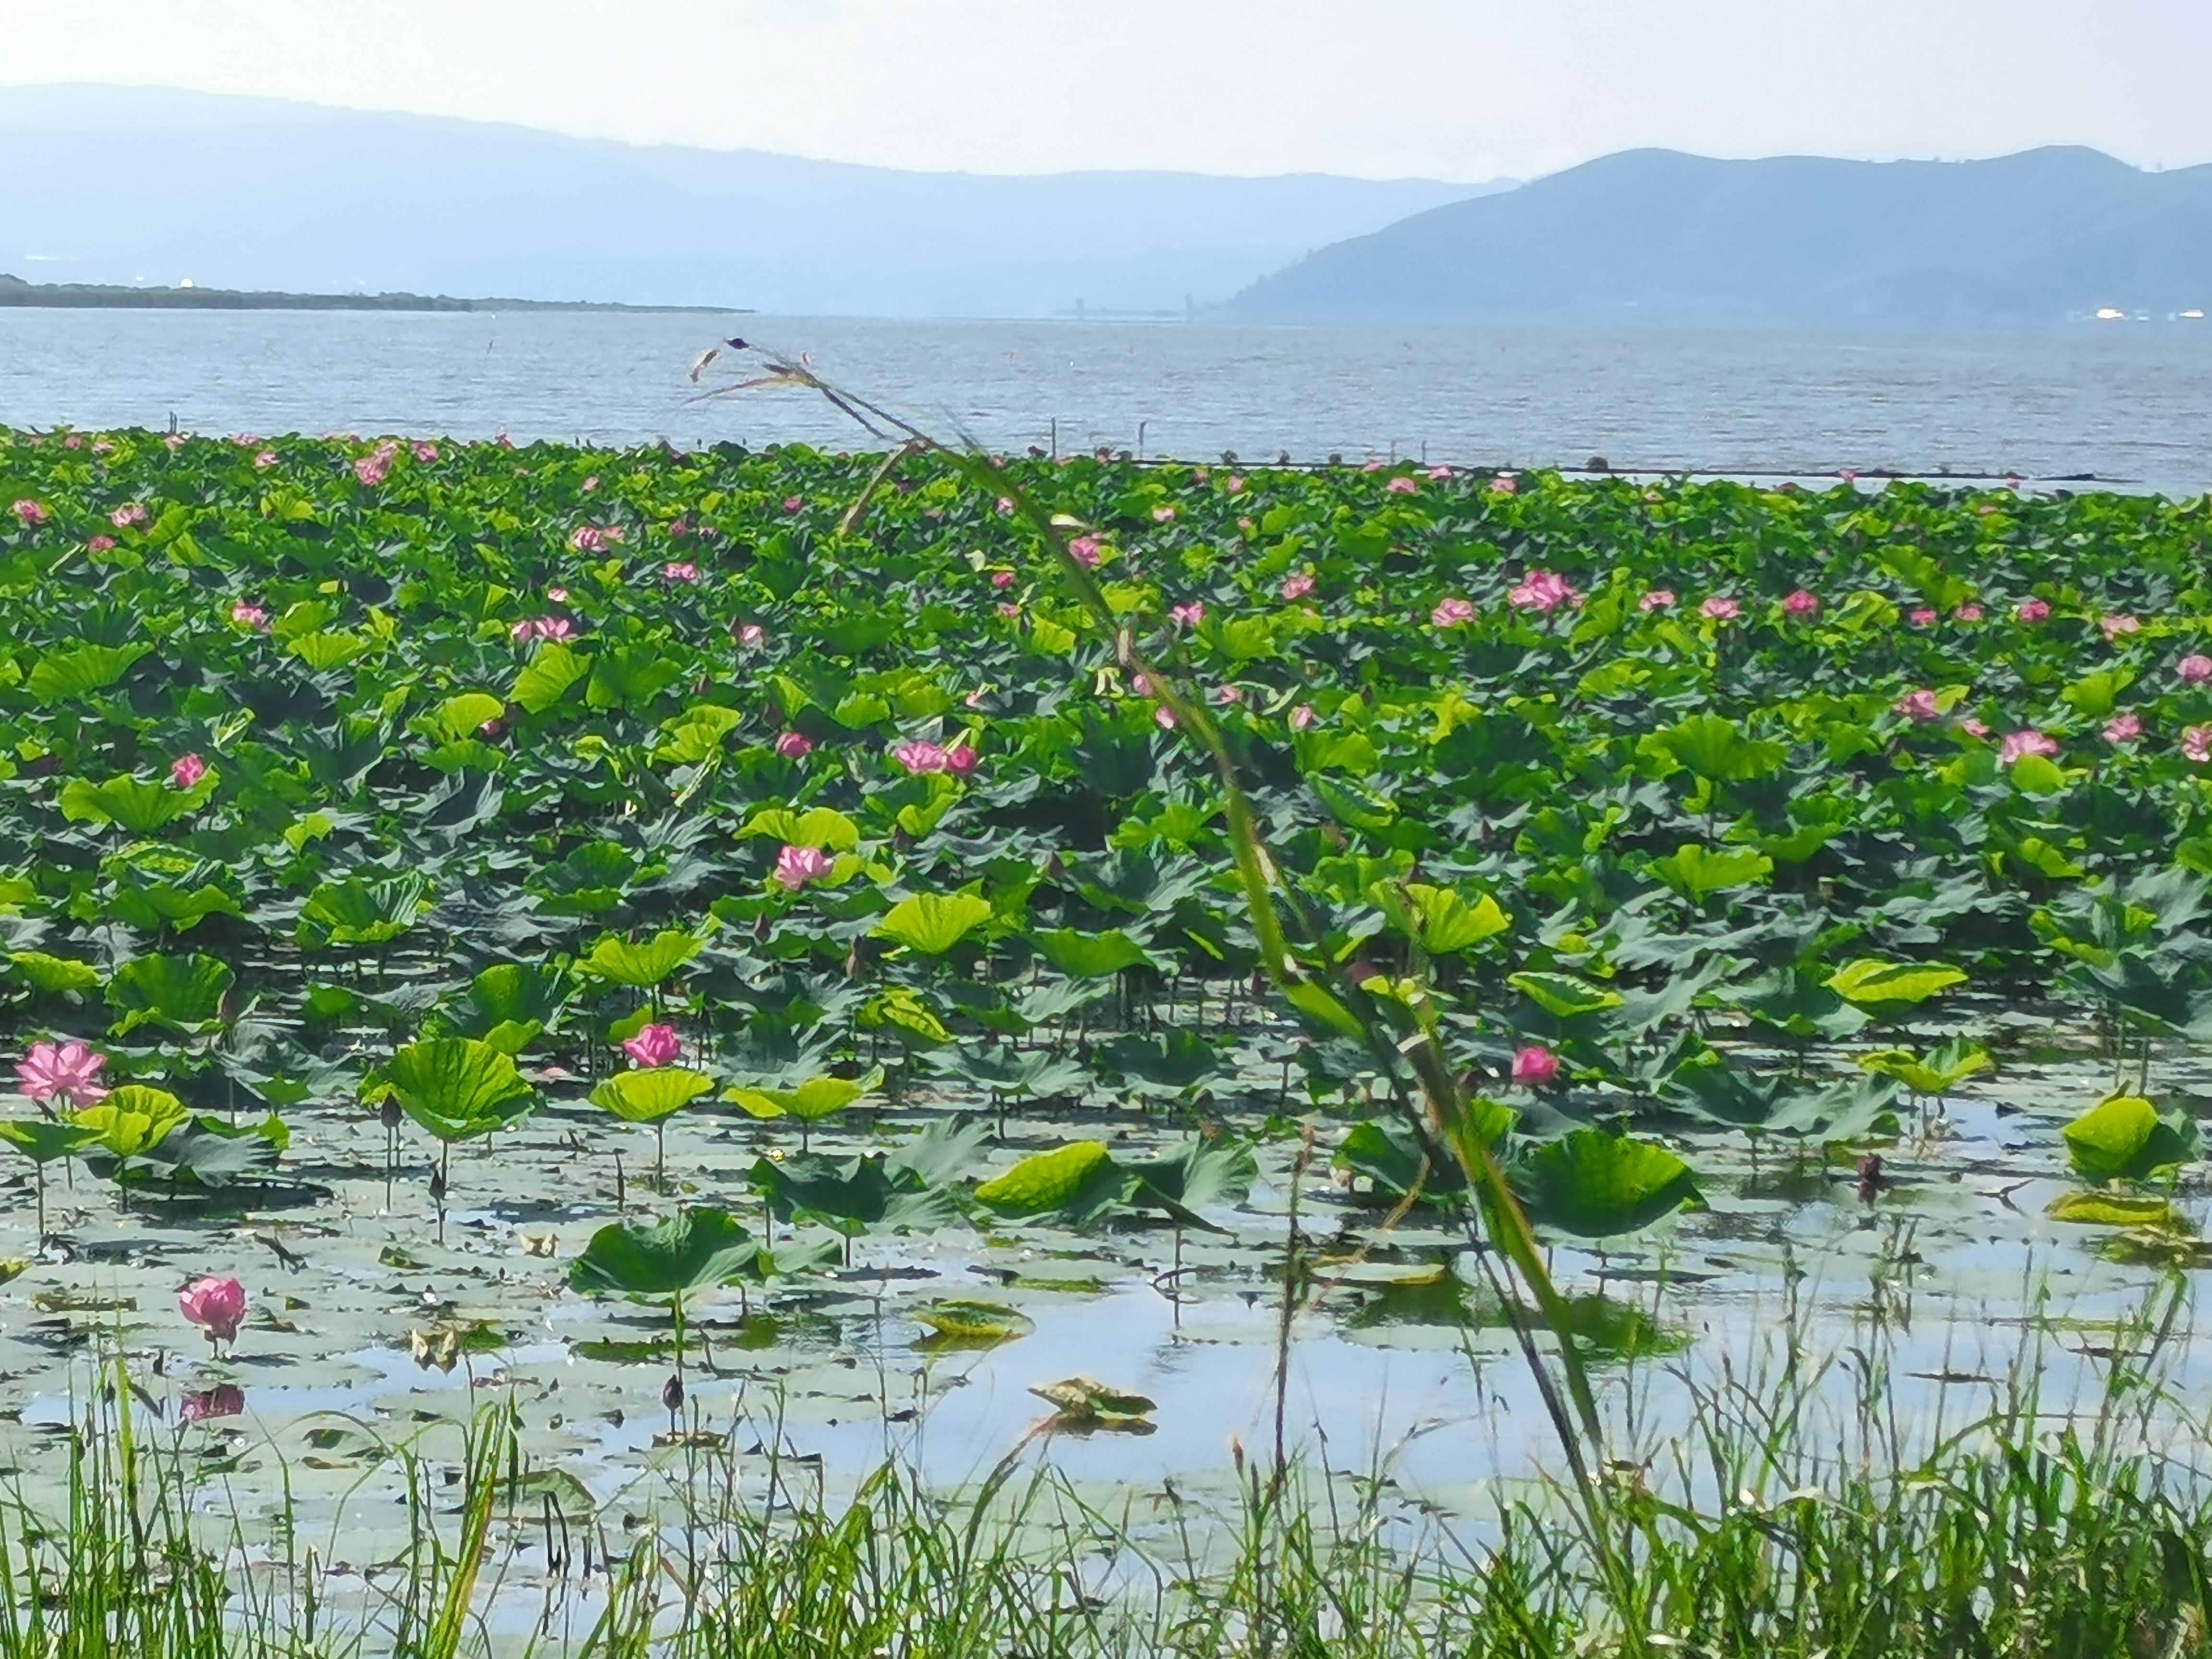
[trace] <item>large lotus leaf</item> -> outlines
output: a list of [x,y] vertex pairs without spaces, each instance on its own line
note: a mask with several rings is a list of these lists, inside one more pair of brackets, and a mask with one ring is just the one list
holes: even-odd
[[91,1124],[39,1119],[21,1119],[0,1121],[0,1137],[33,1163],[42,1164],[72,1154],[85,1146],[102,1140],[103,1127]]
[[873,933],[926,955],[940,955],[951,950],[974,929],[990,919],[993,910],[989,902],[971,894],[957,893],[951,895],[921,894],[902,900],[883,916]]
[[1571,1018],[1618,1008],[1623,1005],[1623,995],[1609,988],[1594,985],[1573,975],[1553,972],[1520,972],[1509,975],[1506,982],[1556,1018]]
[[623,1071],[605,1079],[592,1090],[589,1099],[618,1118],[632,1123],[653,1123],[667,1117],[688,1103],[714,1091],[714,1079],[698,1072],[676,1067],[656,1067]]
[[218,1190],[241,1182],[267,1176],[276,1167],[278,1155],[289,1141],[289,1132],[280,1120],[272,1116],[262,1122],[233,1126],[204,1115],[195,1115],[140,1155],[125,1159],[119,1177],[135,1186],[157,1184],[177,1189]]
[[290,641],[286,647],[316,673],[327,673],[344,666],[371,649],[372,641],[362,633],[336,630],[306,634]]
[[909,1316],[932,1332],[919,1346],[931,1351],[965,1351],[988,1349],[1031,1334],[1035,1322],[1018,1310],[1005,1304],[960,1298],[941,1298],[912,1308]]
[[416,1122],[441,1140],[452,1141],[488,1133],[520,1120],[534,1104],[531,1085],[520,1077],[513,1057],[483,1042],[463,1038],[439,1038],[412,1043],[400,1049],[384,1068],[374,1094],[388,1092]]
[[980,1204],[1000,1215],[1017,1218],[1062,1212],[1083,1219],[1117,1203],[1127,1182],[1127,1173],[1115,1163],[1103,1142],[1079,1141],[1027,1158],[999,1176],[977,1186],[973,1195]]
[[71,780],[62,787],[57,802],[64,817],[76,822],[112,823],[136,835],[150,835],[203,806],[214,793],[220,778],[213,767],[189,789],[181,789],[170,783],[151,781],[120,775],[96,786],[83,779]]
[[819,1222],[848,1236],[875,1227],[889,1231],[931,1231],[952,1224],[958,1213],[948,1191],[925,1184],[909,1168],[891,1166],[882,1155],[836,1162],[818,1155],[803,1153],[779,1161],[759,1158],[750,1172],[751,1181],[779,1219]]
[[976,1162],[989,1133],[983,1122],[941,1116],[888,1155],[887,1165],[894,1174],[903,1170],[926,1186],[942,1187],[966,1175]]
[[725,740],[744,718],[737,710],[715,704],[700,704],[689,708],[681,715],[663,724],[664,739],[653,750],[652,759],[665,764],[696,766],[704,763],[721,750]]
[[657,987],[699,952],[703,942],[696,934],[678,930],[666,930],[641,943],[611,934],[602,936],[576,964],[582,973],[613,983],[641,989]]
[[1257,1170],[1252,1150],[1245,1142],[1218,1137],[1212,1139],[1200,1139],[1158,1158],[1122,1166],[1132,1178],[1126,1201],[1164,1212],[1179,1225],[1225,1231],[1203,1217],[1203,1210],[1241,1202],[1249,1194]]
[[1762,883],[1771,874],[1774,861],[1764,854],[1751,848],[1711,849],[1697,843],[1685,843],[1668,857],[1654,861],[1652,868],[1670,886],[1700,902],[1714,894]]
[[2074,1170],[2089,1181],[2143,1180],[2188,1160],[2195,1152],[2196,1134],[2193,1124],[2185,1116],[2163,1117],[2151,1101],[2137,1096],[2118,1095],[2107,1098],[2064,1127],[2062,1132]]
[[1723,715],[1706,714],[1692,717],[1655,735],[1654,743],[1697,776],[1712,781],[1735,781],[1762,777],[1778,769],[1787,757],[1787,747],[1777,742],[1753,740]]
[[1058,971],[1078,979],[1104,979],[1131,968],[1152,965],[1152,959],[1140,945],[1119,928],[1091,934],[1076,929],[1042,930],[1031,935],[1031,942]]
[[1090,1070],[1079,1061],[1042,1048],[1018,1048],[1008,1046],[963,1046],[955,1057],[939,1062],[944,1073],[1005,1095],[1044,1098],[1079,1093],[1090,1079]]
[[1954,1039],[1924,1056],[1903,1049],[1883,1050],[1861,1056],[1858,1062],[1863,1068],[1895,1079],[1915,1094],[1933,1097],[1943,1097],[1966,1079],[1989,1068],[1993,1062],[1985,1049],[1962,1039]]
[[11,969],[38,992],[51,994],[80,992],[97,988],[100,982],[99,971],[88,963],[35,951],[11,952],[7,960]]
[[1334,1168],[1368,1177],[1381,1192],[1401,1199],[1418,1187],[1422,1198],[1432,1201],[1449,1201],[1466,1192],[1466,1176],[1455,1159],[1440,1149],[1429,1152],[1411,1124],[1397,1118],[1361,1122],[1347,1131],[1333,1160]]
[[518,672],[509,691],[509,699],[532,714],[543,714],[559,702],[570,689],[592,672],[588,656],[556,642],[544,642],[535,647],[529,660]]
[[106,989],[106,1002],[121,1016],[112,1028],[117,1036],[125,1035],[143,1024],[157,1024],[186,1034],[199,1031],[219,1021],[223,998],[235,981],[234,970],[225,963],[211,956],[196,954],[189,956],[147,956],[132,959],[112,972]]
[[475,1018],[486,1029],[501,1024],[535,1024],[542,1030],[551,1029],[566,1003],[568,989],[567,976],[557,966],[504,962],[481,970],[470,983],[467,997]]
[[1846,1000],[1864,1007],[1912,1006],[1968,980],[1965,971],[1947,964],[1920,963],[1889,963],[1869,957],[1851,961],[1829,976],[1824,984]]
[[300,934],[302,944],[329,943],[348,947],[386,944],[410,929],[431,902],[427,879],[412,874],[383,879],[351,876],[318,885],[302,907]]
[[151,1151],[190,1120],[191,1115],[178,1097],[168,1091],[141,1085],[125,1085],[111,1091],[100,1103],[77,1111],[70,1121],[95,1133],[102,1151],[118,1158],[129,1158]]
[[765,808],[753,815],[738,834],[740,839],[765,836],[784,844],[839,853],[854,851],[860,840],[859,826],[848,816],[830,807],[816,806],[802,811],[786,807]]
[[830,1076],[817,1076],[790,1087],[771,1088],[734,1086],[726,1091],[723,1097],[756,1118],[770,1119],[789,1116],[805,1121],[819,1121],[842,1110],[881,1085],[883,1073],[878,1067],[860,1079],[850,1079]]
[[592,1294],[615,1294],[637,1298],[682,1298],[701,1290],[732,1282],[747,1273],[761,1253],[760,1246],[726,1211],[704,1206],[685,1210],[653,1227],[615,1224],[599,1229],[572,1267],[568,1282],[578,1291]]
[[1413,882],[1403,890],[1410,902],[1414,939],[1431,955],[1444,955],[1463,951],[1510,930],[1510,919],[1494,897],[1486,893],[1477,894],[1472,902],[1452,889]]
[[1579,1129],[1533,1149],[1513,1164],[1509,1173],[1516,1196],[1536,1223],[1584,1237],[1601,1237],[1640,1231],[1681,1207],[1701,1204],[1693,1170],[1671,1152],[1656,1144],[1592,1129]]
[[45,653],[32,666],[26,684],[34,699],[48,705],[80,699],[116,684],[151,647],[143,644],[121,647],[89,644]]
[[417,721],[418,728],[435,744],[453,744],[476,736],[485,723],[500,719],[506,710],[503,699],[483,691],[467,691],[447,698]]
[[687,675],[683,658],[665,653],[650,645],[623,645],[601,651],[592,661],[586,702],[594,709],[623,708],[635,712],[641,710]]

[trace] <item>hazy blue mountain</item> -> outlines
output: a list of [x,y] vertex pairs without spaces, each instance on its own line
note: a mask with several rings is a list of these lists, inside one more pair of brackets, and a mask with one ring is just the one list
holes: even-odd
[[1267,320],[1936,328],[2054,326],[2110,307],[2162,319],[2188,308],[2212,308],[2212,166],[2147,173],[2087,148],[2050,148],[1984,161],[1874,163],[1798,157],[1725,161],[1654,149],[1613,155],[1494,197],[1432,208],[1387,228],[1315,252],[1238,295],[1225,314]]
[[797,313],[1034,316],[1073,309],[1182,312],[1187,298],[1213,303],[1307,251],[1488,187],[1427,180],[1370,181],[1316,175],[1239,179],[1176,173],[1085,173],[1018,177],[910,173],[775,155],[580,140],[520,128],[144,88],[78,86],[0,88],[0,268],[35,282],[143,282],[301,291],[356,289],[729,306]]

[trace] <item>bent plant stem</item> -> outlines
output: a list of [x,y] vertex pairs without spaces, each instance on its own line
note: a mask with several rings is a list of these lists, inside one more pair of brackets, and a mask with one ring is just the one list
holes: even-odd
[[[936,453],[975,483],[1006,499],[1048,548],[1065,582],[1114,644],[1118,661],[1144,679],[1180,729],[1209,757],[1223,789],[1230,848],[1265,973],[1298,1012],[1374,1049],[1380,1057],[1409,1062],[1420,1081],[1430,1127],[1460,1163],[1475,1192],[1481,1229],[1531,1292],[1554,1341],[1572,1411],[1569,1413],[1526,1322],[1515,1315],[1516,1335],[1575,1473],[1579,1510],[1617,1601],[1627,1650],[1644,1650],[1643,1626],[1633,1615],[1625,1567],[1612,1547],[1589,1463],[1603,1454],[1604,1437],[1588,1373],[1576,1346],[1570,1313],[1551,1279],[1533,1229],[1512,1194],[1493,1151],[1471,1129],[1464,1097],[1435,1027],[1433,1012],[1424,1008],[1421,1033],[1401,1044],[1377,1019],[1364,1020],[1296,955],[1284,925],[1279,879],[1225,740],[1199,696],[1141,649],[1131,628],[1113,611],[1094,574],[1071,552],[1066,532],[1080,525],[1046,513],[1020,484],[986,456],[957,448],[859,397],[830,386],[805,366],[770,358],[771,374],[720,390],[735,391],[758,385],[797,385],[815,390],[873,435],[903,439],[841,522],[856,526],[868,498],[910,453]],[[1179,668],[1185,653],[1170,642]]]

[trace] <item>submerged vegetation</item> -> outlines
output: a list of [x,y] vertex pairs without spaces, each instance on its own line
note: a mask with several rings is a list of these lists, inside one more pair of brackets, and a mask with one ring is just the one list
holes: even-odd
[[[0,1013],[27,1103],[0,1132],[23,1159],[18,1295],[48,1318],[18,1342],[49,1425],[82,1417],[68,1492],[25,1489],[8,1571],[38,1576],[0,1650],[49,1652],[144,1618],[146,1651],[268,1650],[327,1595],[293,1510],[295,1478],[329,1516],[400,1468],[410,1525],[374,1642],[435,1655],[529,1632],[484,1563],[538,1527],[532,1597],[590,1559],[594,1650],[896,1652],[2023,1652],[2198,1651],[2204,1641],[2201,1429],[2152,1380],[2189,1364],[2179,1289],[2158,1323],[2106,1335],[2085,1423],[2081,1348],[2020,1283],[1995,1293],[2023,1348],[1942,1367],[1902,1413],[1886,1352],[1945,1225],[2093,1267],[2096,1316],[2212,1257],[2191,1217],[2196,1047],[2212,1030],[2212,513],[2205,504],[1891,485],[1879,495],[1377,466],[1315,471],[948,454],[907,430],[890,455],[0,434]],[[1273,1397],[1201,1522],[1165,1466],[1141,1523],[1098,1476],[1019,1470],[1033,1443],[1138,1444],[1166,1417],[1141,1375],[1065,1375],[1054,1341],[1134,1366],[1121,1284],[1266,1356]],[[1459,1389],[1522,1412],[1517,1452],[1348,1477],[1297,1431],[1293,1352],[1318,1326],[1385,1345],[1413,1330],[1468,1356]],[[509,1387],[457,1462],[459,1541],[392,1406],[303,1401],[277,1514],[212,1538],[197,1519],[192,1445],[230,1474],[253,1358],[360,1375],[403,1350],[422,1374]],[[700,1395],[734,1376],[787,1389],[795,1352],[820,1361],[816,1426],[916,1425],[1033,1344],[1019,1386],[1050,1408],[944,1489],[899,1456],[862,1485]],[[1872,1293],[1794,1316],[1774,1370],[1742,1375],[1743,1344],[1698,1355],[1671,1293],[1618,1300],[1624,1283],[1795,1289],[1813,1211]],[[665,1424],[617,1446],[580,1431],[586,1389],[608,1421]],[[670,1488],[605,1534],[646,1470]],[[2057,1353],[2073,1391],[2051,1407],[2035,1373]],[[98,1397],[57,1415],[55,1364]],[[60,1514],[100,1547],[46,1554]],[[1853,1343],[1847,1411],[1824,1354]],[[1996,1392],[1947,1422],[1954,1381]],[[213,1352],[170,1370],[192,1325]]]

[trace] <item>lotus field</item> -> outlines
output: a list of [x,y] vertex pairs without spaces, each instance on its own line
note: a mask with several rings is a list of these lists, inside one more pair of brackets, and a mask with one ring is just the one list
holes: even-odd
[[[545,1527],[620,1532],[653,1471],[720,1448],[740,1480],[782,1458],[834,1488],[890,1456],[956,1485],[1018,1451],[1082,1492],[1222,1492],[1311,1455],[1389,1469],[1399,1516],[1476,1513],[1492,1484],[1559,1472],[1582,1428],[1680,1415],[1644,1360],[1718,1364],[1789,1317],[1816,1359],[1882,1326],[1917,1409],[1980,1370],[1975,1344],[2059,1297],[2086,1322],[2212,1258],[2193,1221],[2203,1039],[2212,1036],[2212,513],[2204,503],[1841,482],[1820,489],[1356,465],[1318,470],[949,456],[204,437],[0,433],[0,1029],[12,1174],[0,1332],[9,1461],[35,1489],[103,1393],[241,1486],[275,1476],[321,1556],[366,1571],[416,1480],[392,1449],[495,1394],[512,1401]],[[2051,1358],[2076,1383],[2095,1364],[2079,1342]]]

